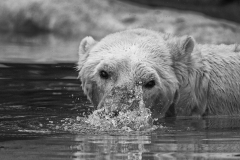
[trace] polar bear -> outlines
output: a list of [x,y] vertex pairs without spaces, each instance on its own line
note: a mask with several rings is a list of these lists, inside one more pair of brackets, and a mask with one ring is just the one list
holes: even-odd
[[[78,65],[79,77],[82,83],[82,87],[84,92],[96,108],[102,108],[110,99],[112,103],[111,111],[116,111],[127,106],[131,108],[137,105],[139,101],[135,102],[134,97],[141,95],[144,103],[146,107],[151,109],[153,118],[160,118],[168,116],[195,116],[199,117],[203,116],[220,115],[240,115],[240,47],[237,45],[201,45],[196,43],[193,37],[189,36],[178,37],[169,35],[146,29],[130,29],[108,35],[99,41],[95,41],[92,37],[87,37],[82,40],[79,47],[79,58]],[[135,92],[143,92],[139,95]]]

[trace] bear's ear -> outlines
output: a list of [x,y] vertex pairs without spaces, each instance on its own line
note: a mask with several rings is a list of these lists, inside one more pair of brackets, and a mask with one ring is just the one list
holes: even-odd
[[173,40],[170,40],[169,43],[170,51],[173,57],[174,61],[186,61],[190,58],[192,53],[194,49],[195,44],[195,40],[192,37],[188,36],[182,36],[184,37],[177,38]]
[[178,59],[176,60],[185,60],[189,58],[190,58],[191,54],[193,51],[195,44],[194,40],[193,38],[188,36],[183,36],[185,37],[181,37],[179,40],[178,45],[178,52],[177,54],[179,55],[174,55],[178,57],[174,57]]
[[86,37],[80,42],[79,51],[79,55],[84,55],[96,42],[93,38],[89,36],[90,37]]
[[183,54],[182,56],[185,56],[190,55],[193,51],[195,43],[192,37],[186,36],[181,38],[180,39],[180,44],[182,48],[181,47],[182,51],[182,55]]

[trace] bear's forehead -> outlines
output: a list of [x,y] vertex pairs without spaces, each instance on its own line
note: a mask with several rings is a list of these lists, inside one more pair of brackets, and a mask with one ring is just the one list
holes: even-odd
[[148,44],[145,45],[141,43],[130,43],[127,41],[122,41],[120,42],[114,43],[110,45],[103,46],[99,46],[101,47],[95,49],[91,55],[96,60],[103,62],[103,64],[107,64],[110,66],[127,66],[127,68],[135,68],[140,64],[144,64],[149,63],[162,65],[161,64],[171,63],[171,59],[169,53],[164,45],[158,45],[156,46]]
[[126,32],[121,32],[109,35],[104,38],[98,43],[97,47],[99,47],[99,49],[105,49],[116,48],[121,49],[119,48],[126,49],[136,47],[140,49],[146,50],[159,49],[165,45],[165,42],[162,35],[161,37],[161,34],[145,33],[129,31],[124,31]]
[[164,39],[161,35],[154,32],[152,33],[153,32],[147,33],[150,31],[140,30],[130,30],[109,35],[104,38],[94,46],[92,50],[95,54],[99,54],[106,57],[113,55],[117,58],[132,58],[132,60],[136,59],[140,59],[142,58],[144,59],[154,57],[156,58],[159,57],[169,56],[169,52]]
[[171,62],[171,57],[165,41],[163,37],[154,33],[150,33],[140,32],[138,30],[131,32],[121,32],[110,35],[104,38],[99,42],[91,49],[88,63],[95,64],[95,69],[99,70],[104,69],[109,70],[114,72],[129,73],[131,76],[133,73],[137,75],[135,76],[139,76],[145,73],[150,73],[147,75],[152,75],[155,69],[161,70],[163,68],[171,66],[172,60]]

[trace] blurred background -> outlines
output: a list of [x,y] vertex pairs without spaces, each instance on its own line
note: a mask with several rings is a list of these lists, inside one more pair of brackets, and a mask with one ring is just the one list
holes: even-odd
[[178,35],[192,35],[196,39],[198,43],[208,43],[221,44],[240,43],[240,2],[237,0],[66,0],[4,0],[0,2],[0,62],[27,63],[59,63],[66,62],[75,63],[78,57],[77,53],[79,42],[86,36],[92,36],[98,40],[110,33],[130,28],[144,27],[167,33]]

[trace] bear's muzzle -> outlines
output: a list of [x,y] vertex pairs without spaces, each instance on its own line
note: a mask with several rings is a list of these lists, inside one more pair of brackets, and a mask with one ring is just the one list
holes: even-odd
[[128,87],[124,86],[125,87],[113,87],[110,92],[107,93],[103,98],[99,104],[97,108],[100,109],[100,108],[104,108],[107,113],[113,113],[113,111],[116,115],[116,112],[130,110],[138,109],[140,105],[140,102],[143,101],[143,94],[142,87],[140,86],[136,86],[130,89]]

